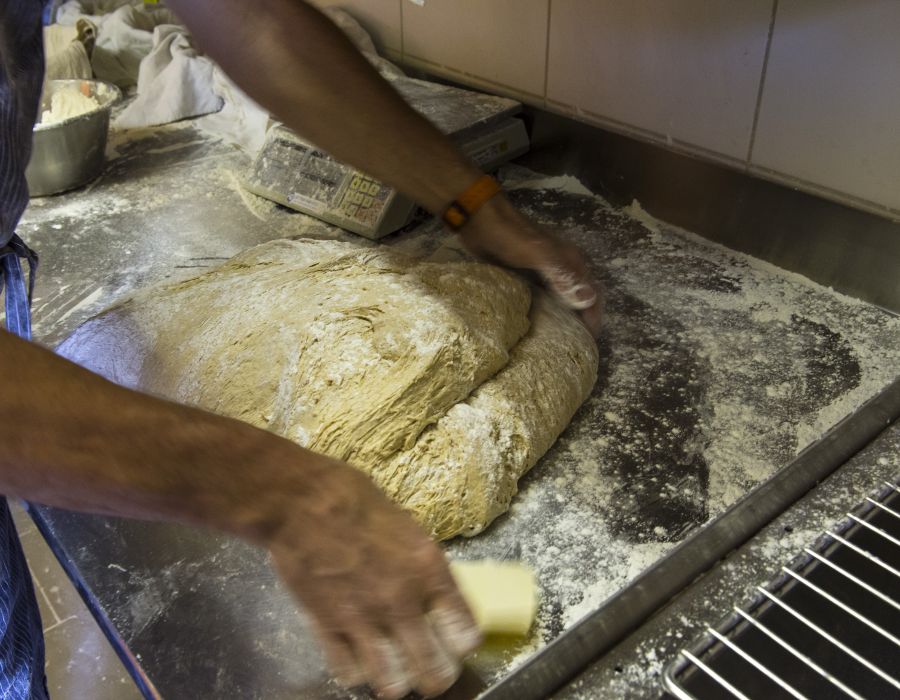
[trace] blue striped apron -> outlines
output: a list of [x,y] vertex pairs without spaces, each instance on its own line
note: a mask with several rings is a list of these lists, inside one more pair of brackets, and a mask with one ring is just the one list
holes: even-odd
[[[31,337],[30,304],[38,258],[14,232],[28,201],[28,196],[24,173],[31,150],[32,130],[37,114],[43,74],[42,21],[43,0],[0,0],[0,294],[4,295],[7,330],[27,339]],[[40,616],[30,574],[6,500],[0,496],[0,698],[12,700],[48,700],[44,671],[44,646]],[[23,261],[28,268],[27,284]]]

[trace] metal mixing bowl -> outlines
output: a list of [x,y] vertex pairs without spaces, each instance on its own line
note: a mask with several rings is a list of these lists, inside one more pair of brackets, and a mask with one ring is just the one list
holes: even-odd
[[97,100],[99,106],[92,111],[58,122],[44,125],[39,123],[34,127],[32,155],[26,171],[29,194],[35,196],[54,194],[83,185],[98,176],[103,169],[111,107],[121,98],[121,93],[115,85],[93,80],[51,80],[46,84],[41,100],[41,112],[50,108],[51,96],[58,90],[74,87],[89,91],[89,95]]

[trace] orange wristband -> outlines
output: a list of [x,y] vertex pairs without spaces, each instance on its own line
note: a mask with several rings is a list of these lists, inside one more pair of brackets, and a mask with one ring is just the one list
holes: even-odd
[[442,215],[442,219],[449,228],[456,231],[463,227],[485,202],[499,192],[501,188],[498,182],[489,175],[483,175],[445,209]]

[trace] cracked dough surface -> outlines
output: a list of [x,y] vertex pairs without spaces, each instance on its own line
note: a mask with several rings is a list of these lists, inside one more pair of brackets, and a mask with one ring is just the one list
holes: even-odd
[[422,262],[382,247],[368,249],[333,241],[279,240],[249,249],[215,269],[187,281],[148,288],[84,323],[58,349],[59,353],[117,383],[230,416],[280,434],[308,448],[342,459],[369,474],[391,500],[408,509],[436,539],[476,534],[508,508],[518,480],[551,446],[595,384],[598,357],[594,342],[574,315],[515,275],[492,265],[472,262]]

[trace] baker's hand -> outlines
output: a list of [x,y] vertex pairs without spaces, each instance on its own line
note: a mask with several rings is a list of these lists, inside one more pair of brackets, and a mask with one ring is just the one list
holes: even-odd
[[384,698],[401,698],[413,689],[427,696],[443,692],[459,677],[462,657],[478,646],[481,636],[451,577],[444,554],[409,515],[389,502],[366,476],[345,464],[323,457],[328,463],[327,488],[320,489],[313,505],[307,502],[292,515],[288,506],[268,545],[279,573],[311,614],[333,675],[342,685],[353,686],[367,682]]
[[583,322],[595,338],[599,335],[602,318],[602,301],[598,286],[591,278],[582,251],[572,244],[558,239],[523,216],[501,193],[484,204],[460,232],[463,243],[472,252],[510,267],[531,270],[539,275],[548,289],[569,307],[579,311]]

